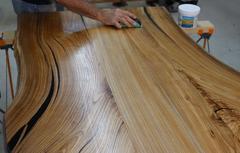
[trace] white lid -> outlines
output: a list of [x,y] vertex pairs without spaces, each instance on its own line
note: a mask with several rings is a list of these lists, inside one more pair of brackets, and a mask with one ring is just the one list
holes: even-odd
[[196,5],[190,4],[181,4],[183,5],[179,5],[178,9],[180,13],[184,14],[193,15],[198,15],[200,12],[200,7]]

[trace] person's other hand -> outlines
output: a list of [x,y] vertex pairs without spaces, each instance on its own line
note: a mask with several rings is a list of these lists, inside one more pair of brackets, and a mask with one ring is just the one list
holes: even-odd
[[98,19],[104,24],[107,25],[113,25],[118,28],[122,28],[121,23],[127,25],[125,26],[132,27],[136,21],[132,20],[136,18],[136,16],[130,12],[124,10],[118,9],[113,9],[111,10],[100,10]]

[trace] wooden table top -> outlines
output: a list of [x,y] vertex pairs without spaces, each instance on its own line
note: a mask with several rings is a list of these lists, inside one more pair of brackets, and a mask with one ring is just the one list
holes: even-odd
[[138,16],[144,26],[139,29],[130,28],[118,30],[112,27],[102,26],[99,22],[68,12],[56,13],[26,14],[19,17],[15,48],[18,54],[19,71],[19,82],[18,91],[12,104],[5,114],[6,125],[6,137],[9,150],[13,152],[30,153],[40,153],[44,152],[57,153],[185,153],[238,153],[240,149],[240,74],[207,54],[190,39],[174,22],[166,11],[162,8],[137,8],[129,10]]

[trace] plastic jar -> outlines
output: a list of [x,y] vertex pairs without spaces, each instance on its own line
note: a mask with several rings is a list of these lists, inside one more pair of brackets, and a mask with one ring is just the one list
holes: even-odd
[[183,5],[179,5],[178,9],[179,15],[179,25],[183,28],[196,28],[197,24],[198,16],[200,12],[200,7],[196,5],[190,4],[181,4]]

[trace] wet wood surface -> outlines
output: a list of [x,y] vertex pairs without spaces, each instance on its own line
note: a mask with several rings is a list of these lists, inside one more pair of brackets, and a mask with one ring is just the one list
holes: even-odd
[[133,28],[117,30],[112,27],[103,26],[98,22],[69,12],[40,14],[27,14],[19,17],[16,47],[20,73],[18,91],[13,103],[6,114],[6,132],[8,147],[13,152],[50,152],[123,153],[208,153],[240,153],[240,74],[207,54],[200,48],[180,29],[175,24],[168,13],[162,8],[137,8],[129,10],[137,15],[144,26],[138,30]]

